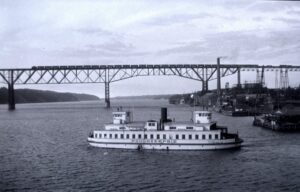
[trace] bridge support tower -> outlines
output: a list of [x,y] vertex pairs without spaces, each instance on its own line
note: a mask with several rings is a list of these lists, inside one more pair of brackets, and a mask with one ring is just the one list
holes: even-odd
[[204,93],[208,91],[208,81],[206,80],[207,81],[203,80],[202,83],[202,92],[204,92]]
[[207,68],[203,68],[202,71],[202,92],[206,93],[209,89],[208,86],[208,80],[209,82],[208,77],[208,69]]
[[219,103],[222,104],[222,98],[221,83],[221,74],[220,65],[220,61],[221,57],[218,57],[217,60],[217,92]]
[[239,67],[237,70],[237,87],[240,88],[241,88],[241,71]]
[[109,82],[105,82],[105,98],[106,108],[110,108],[110,93],[109,86]]
[[110,108],[110,89],[109,85],[110,87],[109,76],[109,72],[106,68],[105,73],[105,83],[104,81],[105,87],[105,98],[106,108]]
[[15,101],[14,86],[14,72],[13,70],[9,72],[8,75],[8,83],[7,81],[8,85],[8,109],[11,110],[15,110]]

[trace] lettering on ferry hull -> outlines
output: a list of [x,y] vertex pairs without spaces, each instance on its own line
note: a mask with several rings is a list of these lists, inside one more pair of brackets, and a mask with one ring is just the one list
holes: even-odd
[[176,143],[176,140],[168,139],[132,139],[131,142],[134,143]]

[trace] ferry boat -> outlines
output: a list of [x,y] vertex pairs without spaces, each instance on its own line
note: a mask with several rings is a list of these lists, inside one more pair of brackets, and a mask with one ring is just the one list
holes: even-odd
[[227,128],[225,127],[217,126],[216,122],[211,120],[212,114],[208,111],[194,111],[191,121],[187,122],[175,122],[167,118],[167,108],[161,108],[161,117],[160,121],[153,120],[149,120],[145,122],[132,122],[132,113],[128,111],[121,111],[113,112],[113,122],[106,124],[102,130],[95,130],[90,133],[88,139],[88,144],[95,147],[106,148],[133,149],[143,150],[141,149],[166,150],[211,150],[237,148],[240,147],[243,140],[239,138],[238,134],[228,133]]

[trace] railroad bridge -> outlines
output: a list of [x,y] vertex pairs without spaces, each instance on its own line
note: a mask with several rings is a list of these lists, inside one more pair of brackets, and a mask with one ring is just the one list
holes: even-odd
[[5,83],[8,87],[8,105],[9,110],[14,110],[15,106],[14,85],[35,84],[70,84],[93,83],[104,83],[105,91],[105,98],[106,106],[110,108],[110,84],[114,82],[140,76],[177,76],[202,82],[202,91],[208,91],[208,82],[217,78],[217,85],[218,93],[220,92],[221,84],[221,78],[230,75],[237,74],[237,86],[241,85],[241,71],[255,71],[257,74],[257,78],[263,77],[265,71],[271,71],[280,72],[280,87],[287,87],[288,83],[288,71],[300,71],[300,66],[282,65],[278,66],[249,64],[220,64],[220,59],[219,57],[216,64],[159,64],[153,65],[149,64],[137,65],[84,65],[80,66],[76,65],[68,66],[34,66],[30,68],[20,68],[0,69],[0,83]]

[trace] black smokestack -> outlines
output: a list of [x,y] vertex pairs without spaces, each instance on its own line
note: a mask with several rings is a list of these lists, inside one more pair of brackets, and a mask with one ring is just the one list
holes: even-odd
[[164,123],[167,122],[167,108],[161,108],[161,113],[160,126],[159,125],[158,130],[164,130]]
[[162,123],[167,122],[167,108],[161,108],[161,121]]

